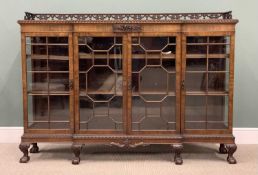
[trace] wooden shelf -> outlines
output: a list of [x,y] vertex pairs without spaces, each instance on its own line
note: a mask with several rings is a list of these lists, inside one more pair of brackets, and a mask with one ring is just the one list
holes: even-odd
[[186,58],[197,58],[195,59],[204,58],[208,58],[206,57],[211,58],[229,58],[229,54],[207,54],[209,55],[205,54],[186,54]]
[[228,92],[226,91],[207,91],[209,92],[203,91],[186,91],[186,93],[185,91],[186,95],[206,95],[210,96],[208,95],[213,96],[211,95],[217,96],[215,95],[219,96],[223,95],[224,96],[228,95]]
[[49,59],[50,60],[65,60],[69,61],[69,56],[62,56],[48,55],[28,55],[27,58],[30,57],[31,59],[42,60],[42,59],[45,60]]
[[94,59],[92,58],[97,59],[107,59],[105,58],[114,59],[122,59],[122,54],[91,54],[79,53],[79,59]]
[[118,94],[118,96],[122,96],[123,95],[122,91],[90,91],[92,90],[88,91],[84,90],[80,90],[80,96],[84,96],[88,94],[91,95],[112,95],[113,94],[117,96]]

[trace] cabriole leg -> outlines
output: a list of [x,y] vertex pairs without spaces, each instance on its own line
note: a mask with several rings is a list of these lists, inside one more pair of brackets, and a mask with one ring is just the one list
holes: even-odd
[[227,152],[228,150],[228,155],[227,160],[229,164],[236,164],[237,162],[235,158],[234,159],[233,155],[237,149],[237,148],[236,144],[226,144]]
[[228,152],[226,147],[225,144],[220,144],[219,151],[219,153],[223,154],[227,154]]
[[30,153],[39,153],[39,148],[37,144],[38,143],[32,143],[32,146],[30,150]]
[[182,160],[181,154],[183,150],[183,145],[181,144],[175,144],[174,143],[173,148],[175,152],[174,160],[176,165],[181,165],[183,162],[183,158]]
[[20,163],[27,163],[30,159],[29,155],[27,154],[29,154],[28,150],[30,146],[30,144],[28,143],[20,143],[19,148],[21,151],[22,153],[23,151],[23,155],[20,159]]
[[72,161],[72,164],[76,165],[80,163],[80,155],[82,148],[82,144],[75,144],[75,142],[72,146],[72,150],[75,156]]

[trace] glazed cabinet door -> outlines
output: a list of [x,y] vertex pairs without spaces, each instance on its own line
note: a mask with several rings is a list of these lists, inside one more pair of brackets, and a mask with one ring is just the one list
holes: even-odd
[[128,79],[130,80],[129,87],[129,108],[128,110],[129,132],[137,134],[138,133],[142,134],[173,133],[180,132],[180,88],[180,37],[176,34],[153,34],[137,34],[129,35],[130,47],[129,45],[128,68]]
[[73,78],[72,39],[72,34],[66,34],[59,35],[51,34],[37,34],[23,34],[22,37],[23,59],[23,75],[25,119],[24,121],[25,131],[34,130],[39,130],[39,132],[71,132],[73,129],[73,98],[72,82]]
[[182,81],[183,85],[182,98],[182,128],[185,133],[229,133],[232,126],[232,119],[233,77],[234,39],[234,35],[220,33],[216,34],[211,34],[201,36],[188,34],[183,37],[183,60],[182,71],[183,77]]
[[95,35],[79,34],[75,34],[74,39],[75,66],[76,82],[75,90],[76,94],[75,98],[76,106],[76,132],[79,133],[118,133],[124,131],[124,106],[124,93],[125,95],[124,82],[124,64],[125,61],[124,56],[123,36],[107,35],[98,33]]

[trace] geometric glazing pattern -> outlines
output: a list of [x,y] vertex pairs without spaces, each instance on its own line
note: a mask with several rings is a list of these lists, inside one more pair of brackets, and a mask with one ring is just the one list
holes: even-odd
[[83,130],[122,130],[123,121],[122,120],[123,92],[122,87],[123,87],[122,70],[122,37],[99,37],[83,36],[78,38],[79,40],[79,79],[80,101],[80,129]]
[[186,91],[185,106],[185,129],[226,129],[228,126],[228,93],[229,71],[230,38],[229,36],[187,36],[186,53],[185,87]]
[[134,131],[149,130],[175,130],[176,126],[176,114],[175,109],[176,107],[175,88],[176,70],[175,72],[176,37],[169,37],[133,37],[132,40],[132,128]]

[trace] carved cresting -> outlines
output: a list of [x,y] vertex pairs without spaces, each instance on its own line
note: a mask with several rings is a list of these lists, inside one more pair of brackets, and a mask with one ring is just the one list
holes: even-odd
[[198,20],[215,19],[232,19],[232,13],[233,12],[229,11],[228,12],[206,13],[165,13],[161,14],[157,13],[151,14],[51,14],[35,13],[25,12],[24,20],[36,20],[41,21],[39,20],[54,21],[58,20],[69,21],[107,21],[160,21],[181,20],[195,20],[200,19]]
[[113,27],[113,32],[141,32],[142,28],[141,29],[141,25],[137,24],[114,24]]

